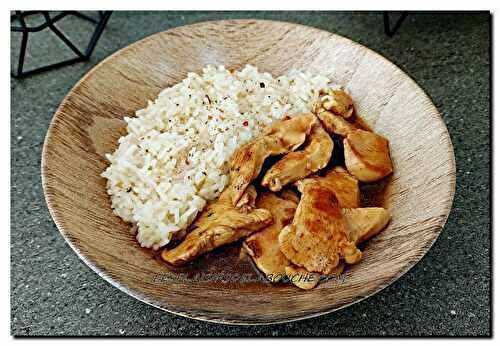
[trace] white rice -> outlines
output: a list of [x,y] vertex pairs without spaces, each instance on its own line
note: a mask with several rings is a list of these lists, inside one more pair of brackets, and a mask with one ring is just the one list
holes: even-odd
[[275,78],[268,73],[260,73],[254,66],[246,66],[243,70],[231,73],[223,67],[206,66],[201,75],[190,72],[185,80],[162,91],[154,102],[149,101],[147,107],[136,112],[136,117],[126,118],[128,135],[119,138],[119,146],[115,152],[106,155],[111,164],[101,175],[107,179],[107,191],[110,196],[114,212],[125,221],[137,224],[137,239],[142,246],[157,249],[168,243],[174,232],[185,230],[209,200],[217,198],[228,182],[228,160],[236,149],[260,133],[263,128],[275,120],[294,113],[310,111],[322,88],[333,87],[329,78],[291,70],[287,75]]

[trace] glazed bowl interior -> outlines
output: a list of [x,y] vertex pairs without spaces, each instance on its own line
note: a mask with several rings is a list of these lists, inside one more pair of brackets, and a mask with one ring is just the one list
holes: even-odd
[[[454,195],[455,179],[454,155],[448,132],[435,106],[414,81],[388,60],[367,48],[342,37],[312,28],[288,23],[251,20],[234,20],[202,23],[177,28],[151,36],[115,53],[89,72],[69,93],[55,114],[45,142],[42,161],[42,177],[47,202],[52,216],[60,231],[77,254],[96,272],[117,287],[140,300],[171,312],[189,317],[217,322],[245,324],[282,322],[314,316],[341,308],[371,295],[392,283],[423,257],[438,236],[448,216]],[[364,245],[363,261],[349,267],[342,282],[334,280],[321,283],[316,289],[305,291],[290,285],[272,285],[262,280],[245,280],[245,276],[259,275],[248,261],[239,258],[236,246],[219,249],[189,266],[176,270],[165,265],[155,252],[140,247],[130,231],[130,227],[112,212],[104,178],[100,176],[108,164],[104,155],[116,149],[118,137],[126,133],[123,116],[132,116],[150,100],[154,100],[162,89],[174,85],[186,77],[188,72],[199,72],[208,64],[223,65],[227,68],[241,69],[246,63],[277,76],[295,68],[329,76],[349,90],[358,112],[375,131],[389,139],[395,173],[389,178],[380,203],[393,214],[388,228]],[[223,280],[207,274],[227,274]]]

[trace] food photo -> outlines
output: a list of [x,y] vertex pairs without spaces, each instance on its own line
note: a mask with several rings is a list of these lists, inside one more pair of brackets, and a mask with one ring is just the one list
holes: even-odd
[[21,336],[491,336],[490,255],[490,29],[492,18],[490,12],[332,11],[11,11],[11,335]]

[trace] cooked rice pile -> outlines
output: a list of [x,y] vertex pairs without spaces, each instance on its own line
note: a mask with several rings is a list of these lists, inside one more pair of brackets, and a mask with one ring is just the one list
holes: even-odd
[[149,101],[147,107],[136,112],[136,117],[126,118],[128,135],[119,138],[119,147],[114,153],[106,155],[111,164],[101,175],[107,179],[107,186],[114,212],[127,222],[136,223],[137,239],[142,246],[157,249],[168,243],[174,232],[185,230],[208,201],[217,198],[228,182],[228,161],[235,150],[261,132],[264,127],[277,119],[300,112],[309,111],[321,88],[332,87],[331,81],[323,76],[315,76],[297,71],[275,78],[268,73],[260,73],[254,66],[246,66],[243,70],[232,73],[223,67],[207,66],[201,75],[190,72],[185,80],[162,91],[154,102]]

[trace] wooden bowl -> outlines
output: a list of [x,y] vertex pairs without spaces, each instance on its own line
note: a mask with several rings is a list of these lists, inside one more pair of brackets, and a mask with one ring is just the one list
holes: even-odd
[[[150,36],[117,52],[103,61],[82,78],[66,97],[55,114],[46,137],[42,158],[42,180],[48,207],[59,230],[76,253],[98,274],[123,291],[144,302],[173,313],[197,319],[236,324],[276,323],[312,317],[336,310],[361,300],[388,286],[407,271],[424,256],[440,233],[451,208],[455,186],[455,166],[453,148],[446,127],[432,102],[414,81],[388,60],[367,48],[340,36],[309,27],[289,23],[254,20],[229,20],[202,23],[180,27]],[[350,91],[358,111],[372,128],[389,139],[395,170],[384,192],[382,204],[391,211],[393,218],[388,228],[366,244],[363,260],[359,264],[349,267],[344,281],[328,281],[307,292],[290,285],[273,286],[261,279],[247,259],[238,259],[238,248],[234,245],[219,249],[188,266],[177,270],[169,267],[153,251],[141,248],[129,231],[130,227],[112,212],[105,186],[106,180],[99,175],[108,166],[103,154],[114,151],[119,137],[125,133],[123,117],[133,115],[136,110],[145,107],[147,100],[154,100],[161,90],[184,79],[189,71],[199,72],[207,64],[222,64],[229,68],[241,68],[246,64],[251,64],[276,76],[295,68],[328,75]]]

